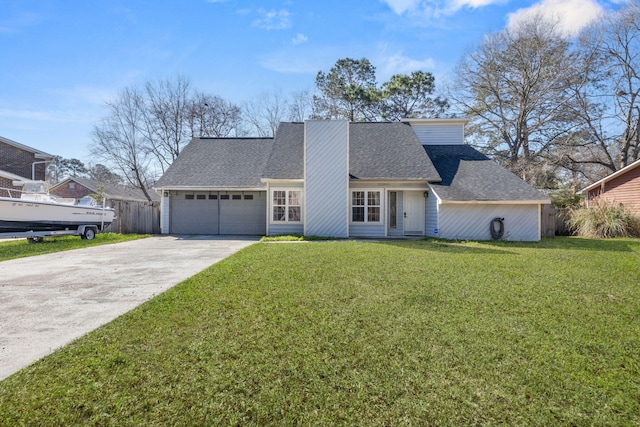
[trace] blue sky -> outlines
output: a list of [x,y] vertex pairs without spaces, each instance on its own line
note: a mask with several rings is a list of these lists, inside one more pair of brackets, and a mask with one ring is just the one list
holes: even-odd
[[535,10],[559,17],[569,32],[578,29],[612,6],[599,0],[367,0],[324,0],[320,1],[272,0],[258,1],[222,0],[1,0],[0,25],[0,135],[49,153],[94,164],[88,154],[92,126],[105,115],[104,103],[126,87],[181,74],[190,79],[194,88],[240,104],[266,91],[279,91],[284,95],[303,89],[313,90],[317,71],[327,71],[341,58],[368,58],[376,68],[379,83],[394,74],[422,70],[434,73],[437,87],[447,79],[462,56],[480,43],[484,34],[497,31]]

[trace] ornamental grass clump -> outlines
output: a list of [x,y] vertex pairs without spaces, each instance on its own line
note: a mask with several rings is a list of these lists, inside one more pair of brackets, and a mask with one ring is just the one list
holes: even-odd
[[640,218],[632,213],[621,204],[612,203],[605,200],[598,199],[591,203],[589,208],[572,209],[570,213],[569,222],[569,226],[573,233],[580,236],[596,238],[636,237],[640,237]]

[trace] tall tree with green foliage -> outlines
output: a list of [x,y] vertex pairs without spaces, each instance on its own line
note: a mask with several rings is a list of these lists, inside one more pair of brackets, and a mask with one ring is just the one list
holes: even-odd
[[87,169],[83,162],[74,158],[63,158],[62,156],[56,155],[51,163],[47,166],[47,179],[52,183],[57,183],[69,177],[82,176],[87,173]]
[[444,113],[449,106],[447,100],[440,97],[433,97],[435,90],[435,78],[431,73],[423,71],[415,71],[408,74],[396,74],[392,76],[388,82],[383,83],[381,87],[382,119],[395,121],[404,118],[437,117]]
[[376,81],[375,67],[365,58],[358,60],[346,58],[338,60],[328,73],[320,71],[316,78],[317,93],[313,98],[314,118],[341,119],[352,121],[398,120],[405,118],[439,117],[449,106],[447,100],[435,95],[435,78],[431,73],[424,71],[415,71],[408,74],[396,74],[378,88]]
[[357,60],[350,58],[345,58],[337,61],[328,73],[318,72],[316,79],[316,85],[318,92],[314,97],[314,106],[316,118],[337,119],[346,119],[352,121],[360,121],[373,120],[380,114],[378,101],[380,96],[376,81],[375,68],[368,59],[364,58]]

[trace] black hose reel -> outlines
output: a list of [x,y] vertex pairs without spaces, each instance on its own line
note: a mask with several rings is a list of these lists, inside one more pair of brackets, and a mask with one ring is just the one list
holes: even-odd
[[490,223],[490,228],[491,236],[493,240],[501,240],[504,234],[504,218],[497,217],[493,219],[492,219]]

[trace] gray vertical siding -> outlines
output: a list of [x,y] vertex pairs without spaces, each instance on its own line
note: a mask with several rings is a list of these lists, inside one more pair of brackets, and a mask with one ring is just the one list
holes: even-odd
[[348,178],[349,174],[348,155],[349,150],[348,141],[348,121],[306,121],[305,126],[305,229],[304,234],[309,235],[343,237],[348,237],[349,232],[348,223]]
[[440,208],[440,237],[448,239],[491,240],[490,225],[491,220],[497,217],[504,218],[505,229],[503,239],[513,241],[538,241],[540,237],[539,223],[540,219],[538,205],[460,204],[442,204]]
[[170,197],[164,197],[164,191],[161,200],[161,234],[169,234],[170,212]]
[[413,124],[412,126],[418,138],[423,145],[439,145],[460,144],[464,143],[464,124],[444,124],[422,125]]
[[425,217],[425,236],[437,237],[440,235],[435,233],[438,228],[439,221],[438,216],[439,212],[437,198],[433,191],[429,190],[425,205],[426,205],[425,209],[426,213]]

